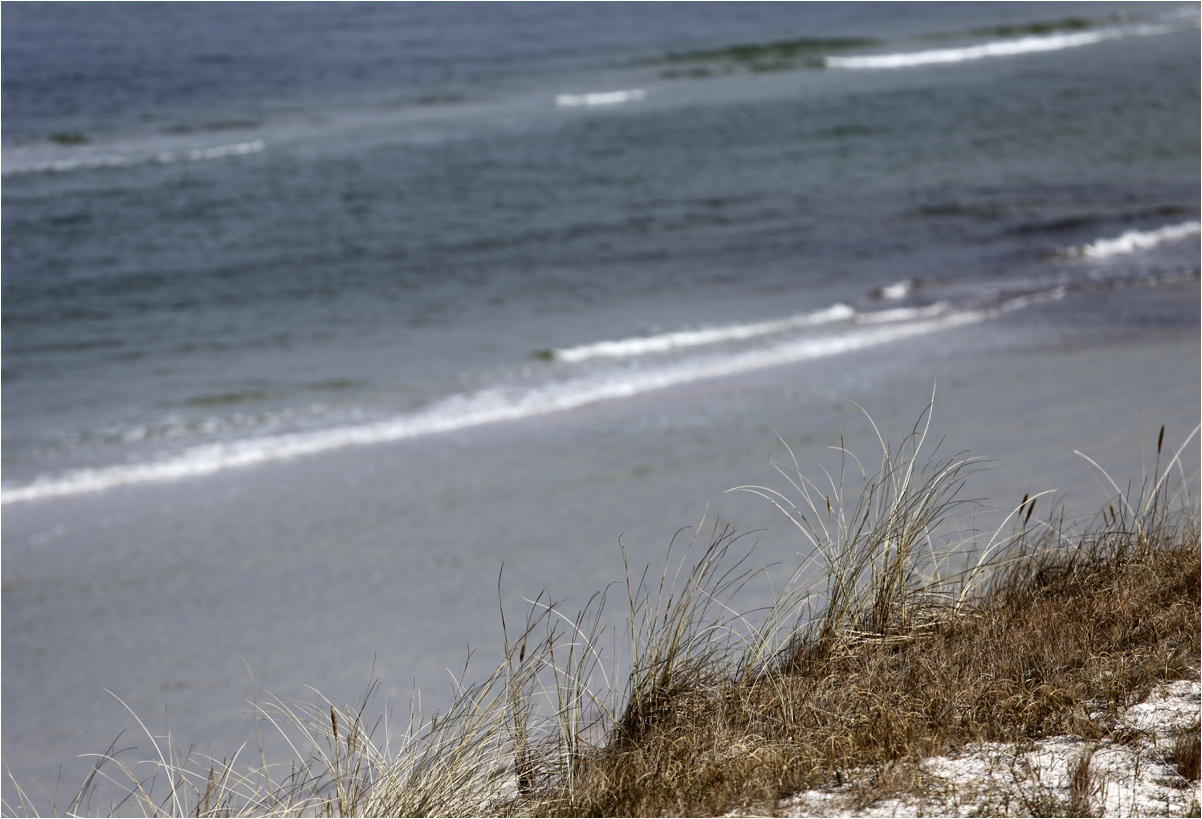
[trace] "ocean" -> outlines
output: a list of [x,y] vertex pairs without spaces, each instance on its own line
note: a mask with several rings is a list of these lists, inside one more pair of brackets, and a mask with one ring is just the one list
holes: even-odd
[[824,457],[843,429],[871,449],[873,436],[856,404],[900,433],[916,421],[933,394],[939,435],[1000,462],[982,478],[981,495],[1002,507],[1027,490],[1059,489],[1075,512],[1097,511],[1104,497],[1079,449],[1139,484],[1140,448],[1164,424],[1179,445],[1199,420],[1199,13],[1196,5],[1127,3],[973,4],[3,4],[2,21],[3,756],[20,782],[72,785],[131,718],[106,689],[151,724],[168,715],[174,736],[231,753],[250,733],[251,680],[282,695],[354,698],[374,673],[397,703],[416,685],[436,707],[471,644],[495,651],[498,571],[504,562],[511,603],[550,587],[571,601],[620,577],[619,536],[654,563],[678,529],[715,517],[755,529],[774,562],[797,553],[781,518],[723,490],[769,477],[763,457],[782,441]]

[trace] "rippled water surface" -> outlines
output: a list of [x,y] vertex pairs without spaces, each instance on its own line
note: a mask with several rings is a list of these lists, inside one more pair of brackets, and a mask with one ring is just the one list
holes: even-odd
[[[700,377],[894,340],[1104,283],[1196,276],[1197,211],[1197,16],[1186,7],[811,7],[37,6],[4,11],[4,490],[6,500],[217,470],[226,466],[542,412]],[[1077,250],[1134,231],[1158,239],[1096,255]]]

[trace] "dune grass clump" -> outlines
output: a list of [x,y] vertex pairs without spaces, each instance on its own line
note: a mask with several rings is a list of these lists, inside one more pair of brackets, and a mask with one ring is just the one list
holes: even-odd
[[[1197,675],[1199,649],[1199,533],[1195,501],[1170,492],[1159,466],[1140,500],[1119,492],[1098,525],[1074,531],[1064,519],[1033,520],[1034,498],[1027,498],[1009,516],[1015,532],[979,545],[967,568],[950,572],[951,555],[972,547],[948,536],[964,503],[959,493],[974,464],[965,457],[928,461],[917,458],[926,434],[918,429],[870,476],[857,469],[858,495],[846,491],[846,472],[829,479],[830,493],[801,477],[795,463],[783,468],[794,498],[752,487],[781,508],[804,534],[821,566],[817,581],[787,585],[761,622],[776,627],[794,617],[783,644],[769,652],[763,627],[751,641],[731,627],[709,641],[698,665],[654,666],[663,673],[657,700],[633,695],[575,773],[571,793],[552,787],[532,795],[525,808],[535,814],[593,815],[714,814],[735,810],[770,811],[778,800],[800,790],[838,784],[852,772],[874,771],[859,785],[859,806],[921,786],[912,763],[980,741],[1019,742],[1063,733],[1099,740],[1115,729],[1120,708],[1144,699],[1158,681]],[[1088,761],[1076,773],[1079,809],[1092,792]],[[692,590],[692,597],[709,598],[708,590]]]
[[[451,708],[426,720],[414,708],[398,729],[389,714],[373,719],[373,689],[355,706],[275,702],[256,710],[291,744],[295,760],[284,764],[183,756],[167,739],[150,762],[128,765],[112,746],[63,813],[173,815],[715,815],[733,811],[768,812],[796,791],[854,783],[852,803],[861,809],[884,797],[922,791],[917,761],[982,741],[1022,743],[1065,733],[1098,742],[1121,730],[1121,709],[1143,699],[1160,681],[1197,677],[1201,645],[1199,511],[1179,456],[1163,453],[1163,429],[1153,472],[1137,491],[1118,491],[1098,519],[1081,526],[1054,514],[1035,517],[1036,497],[1025,497],[991,538],[962,534],[976,502],[963,498],[963,487],[978,465],[964,453],[940,459],[926,454],[930,409],[896,449],[878,432],[882,456],[871,470],[844,450],[841,469],[818,484],[804,477],[795,457],[774,466],[785,480],[782,490],[740,486],[774,503],[801,534],[809,555],[784,583],[756,597],[768,575],[753,563],[754,549],[727,526],[698,527],[678,551],[675,540],[660,571],[626,569],[626,578],[572,610],[543,593],[534,599],[520,628],[511,628],[502,607],[503,658],[482,683],[460,688]],[[1084,753],[1071,768],[1070,804],[1027,805],[1028,812],[1089,812],[1101,785]],[[1184,778],[1198,779],[1197,725],[1177,740],[1171,757]],[[624,626],[608,627],[606,603],[620,595]],[[95,795],[106,781],[126,800],[101,806]],[[34,812],[21,791],[6,813]]]

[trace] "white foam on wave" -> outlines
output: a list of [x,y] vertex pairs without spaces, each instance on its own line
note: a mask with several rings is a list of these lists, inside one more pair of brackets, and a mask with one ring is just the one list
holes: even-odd
[[990,309],[960,312],[909,323],[866,327],[828,336],[798,340],[727,356],[693,359],[650,370],[583,377],[527,390],[495,389],[448,398],[423,411],[384,421],[311,432],[295,433],[195,446],[163,461],[78,470],[55,476],[43,476],[28,484],[0,491],[0,502],[6,504],[100,491],[124,485],[170,481],[213,474],[224,470],[279,461],[350,447],[384,443],[503,421],[517,420],[702,380],[845,353],[890,343],[901,339],[987,319],[1007,310],[1006,304]]
[[555,97],[555,104],[560,107],[596,106],[618,104],[645,99],[647,95],[646,90],[641,88],[603,92],[596,92],[581,94],[560,94]]
[[884,299],[895,300],[903,298],[914,290],[915,283],[913,279],[906,279],[890,285],[879,288],[879,296]]
[[263,139],[205,148],[128,155],[110,154],[88,154],[64,159],[36,161],[3,170],[3,176],[36,173],[58,173],[105,168],[126,167],[138,165],[206,161],[261,152],[267,147]]
[[843,69],[893,69],[928,65],[957,63],[987,58],[1016,56],[1074,48],[1132,36],[1154,36],[1182,30],[1182,25],[1160,24],[1135,26],[1106,28],[1093,31],[1026,36],[1020,38],[994,41],[967,46],[887,54],[855,56],[826,56],[824,60],[825,67]]
[[703,345],[748,339],[852,318],[856,311],[846,304],[838,303],[822,310],[781,319],[737,325],[688,331],[678,331],[649,336],[597,342],[579,346],[551,351],[551,357],[556,360],[573,363],[596,358],[619,358],[664,352]]
[[1075,246],[1065,251],[1065,255],[1072,257],[1099,258],[1128,254],[1151,248],[1166,242],[1176,241],[1198,235],[1202,230],[1202,222],[1191,221],[1173,225],[1167,225],[1151,231],[1128,231],[1117,237],[1097,240],[1091,243]]
[[1064,298],[1068,292],[1068,288],[1062,285],[1048,290],[1015,297],[1000,303],[995,309],[997,315],[1033,305],[1056,301]]
[[[242,155],[260,152],[266,148],[264,140],[256,140],[247,142],[226,145],[205,149],[196,149],[182,153],[182,157],[188,161],[201,161],[221,158],[229,156]],[[164,154],[159,157],[158,161],[178,161],[177,157],[181,156],[177,154]]]

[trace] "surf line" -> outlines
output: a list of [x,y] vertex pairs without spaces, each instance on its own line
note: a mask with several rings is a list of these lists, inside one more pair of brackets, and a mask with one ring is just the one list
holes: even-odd
[[1048,293],[1021,297],[990,308],[958,312],[900,325],[869,326],[844,334],[798,340],[724,357],[711,357],[677,363],[661,369],[596,377],[585,377],[522,391],[499,388],[449,397],[420,412],[373,423],[331,429],[193,446],[162,461],[75,470],[55,476],[41,476],[32,482],[0,491],[0,503],[9,504],[102,491],[121,486],[172,481],[214,474],[225,470],[283,461],[349,447],[386,443],[504,421],[513,421],[703,380],[862,350],[906,338],[986,320],[1032,303],[1063,297],[1063,288]]
[[595,358],[617,358],[664,352],[702,345],[741,340],[853,318],[856,312],[851,306],[837,302],[828,308],[787,318],[739,325],[669,332],[651,336],[644,336],[598,342],[567,348],[542,351],[537,357],[573,363]]
[[1125,28],[1113,27],[1090,32],[1067,33],[1029,36],[1011,40],[1001,40],[960,47],[875,55],[851,56],[826,56],[823,61],[826,68],[847,69],[890,69],[939,64],[948,64],[994,57],[1016,56],[1079,47],[1132,36],[1154,36],[1182,30],[1181,25],[1144,25]]

